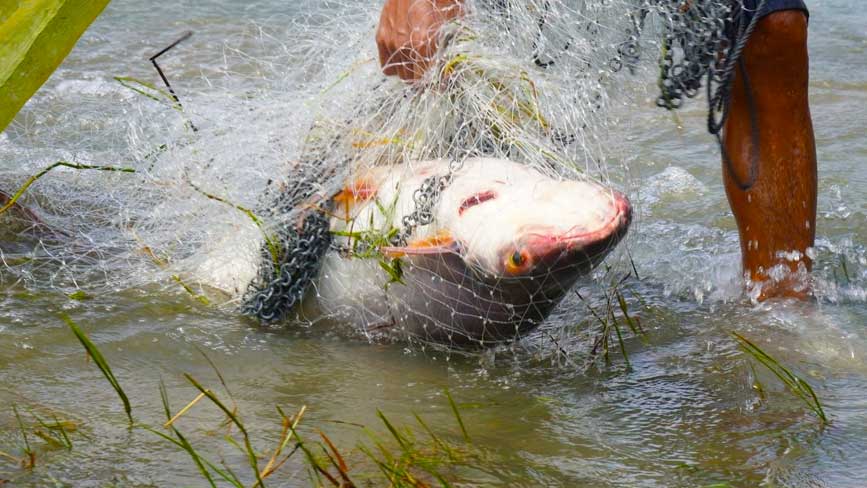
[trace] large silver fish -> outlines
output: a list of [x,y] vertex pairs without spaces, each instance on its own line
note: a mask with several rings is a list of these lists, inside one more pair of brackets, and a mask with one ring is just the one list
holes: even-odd
[[[297,312],[308,319],[327,318],[352,325],[370,336],[406,337],[458,345],[486,345],[513,340],[540,324],[581,276],[586,275],[610,252],[626,233],[631,220],[631,205],[622,194],[589,181],[556,180],[517,163],[499,159],[475,158],[466,160],[434,203],[432,223],[413,230],[403,246],[386,245],[370,250],[370,244],[403,231],[402,218],[417,209],[414,194],[429,176],[448,174],[449,161],[441,160],[375,168],[355,176],[335,199],[330,224],[338,249],[364,251],[366,257],[336,251],[327,253],[319,273]],[[230,266],[243,282],[253,279],[255,262]]]

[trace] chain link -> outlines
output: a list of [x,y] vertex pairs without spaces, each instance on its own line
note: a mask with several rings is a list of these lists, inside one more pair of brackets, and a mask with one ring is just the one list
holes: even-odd
[[405,246],[409,238],[418,227],[432,224],[434,216],[434,209],[444,191],[452,181],[456,173],[464,167],[464,160],[452,159],[449,164],[448,171],[445,175],[437,175],[426,178],[413,194],[414,210],[402,218],[402,230],[392,240],[392,245]]

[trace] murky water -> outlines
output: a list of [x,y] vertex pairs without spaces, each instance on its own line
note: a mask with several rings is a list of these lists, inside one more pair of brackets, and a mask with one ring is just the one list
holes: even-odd
[[[682,128],[666,113],[655,108],[636,80],[631,104],[624,107],[613,155],[627,161],[640,213],[628,244],[641,280],[631,282],[630,303],[647,330],[645,338],[627,338],[631,370],[615,351],[611,368],[584,368],[590,346],[574,331],[587,316],[583,302],[572,298],[541,332],[514,350],[469,357],[401,345],[374,345],[325,330],[265,330],[242,318],[205,306],[185,294],[144,287],[75,301],[59,293],[33,292],[6,275],[0,285],[0,452],[19,456],[23,445],[10,405],[16,403],[26,419],[56,415],[79,423],[72,451],[49,449],[32,434],[29,441],[40,448],[36,469],[27,472],[0,454],[0,477],[15,486],[205,486],[192,460],[150,432],[129,428],[118,399],[58,315],[63,311],[73,317],[102,349],[132,401],[136,419],[155,426],[163,420],[158,385],[164,379],[175,410],[197,394],[181,374],[187,373],[218,390],[219,381],[198,350],[205,351],[222,373],[260,450],[270,449],[281,433],[277,405],[287,412],[308,406],[301,432],[311,437],[321,427],[362,471],[375,469],[351,448],[365,436],[354,422],[382,431],[377,408],[397,423],[410,423],[414,411],[451,440],[461,437],[442,391],[448,388],[459,404],[473,444],[483,451],[491,474],[461,473],[476,483],[529,486],[825,486],[863,486],[867,481],[867,288],[867,44],[867,18],[857,0],[811,1],[812,106],[820,164],[817,284],[818,302],[751,305],[741,295],[737,235],[722,187],[716,147],[704,130],[704,104],[696,101],[681,112]],[[177,125],[172,115],[150,113],[110,78],[119,74],[154,79],[145,58],[186,28],[196,35],[167,62],[177,87],[190,93],[188,106],[221,102],[206,94],[231,92],[252,99],[266,90],[291,91],[291,77],[278,76],[292,56],[267,50],[269,37],[290,33],[302,7],[290,2],[177,2],[170,6],[115,0],[61,69],[0,140],[3,181],[15,181],[47,162],[86,154],[90,160],[111,162],[130,141],[130,119],[155,116]],[[757,369],[765,395],[752,388],[754,377],[728,332],[743,333],[813,384],[832,422],[825,427],[765,370]],[[221,416],[203,403],[178,425],[203,449],[243,472],[244,457],[213,433]],[[297,455],[274,481],[275,486],[309,486],[305,463]],[[27,249],[7,230],[0,233],[5,260],[18,256]],[[550,336],[572,340],[567,356],[550,355]],[[372,29],[376,13],[371,6],[353,18]],[[325,22],[333,7],[325,3],[308,21]],[[62,189],[69,172],[43,183]],[[252,55],[250,61],[227,45]]]

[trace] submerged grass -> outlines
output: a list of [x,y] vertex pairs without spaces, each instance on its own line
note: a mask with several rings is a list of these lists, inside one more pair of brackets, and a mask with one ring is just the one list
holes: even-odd
[[27,430],[24,425],[16,405],[12,404],[12,409],[22,436],[24,443],[23,452],[24,450],[25,457],[21,462],[22,467],[26,469],[32,469],[36,464],[36,455],[30,444],[27,434]]
[[[823,424],[828,423],[828,419],[820,401],[814,390],[808,383],[763,350],[758,346],[737,332],[731,332],[732,336],[737,340],[741,349],[769,370],[798,398],[816,415]],[[762,393],[764,388],[759,387]]]

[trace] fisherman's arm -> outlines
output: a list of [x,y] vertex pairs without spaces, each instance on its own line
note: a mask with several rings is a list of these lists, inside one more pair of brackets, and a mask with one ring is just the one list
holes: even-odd
[[436,52],[439,30],[444,23],[463,14],[463,0],[386,0],[382,12],[376,38],[381,64],[386,75],[396,75],[407,81],[414,81],[420,79],[429,66],[432,58]]

